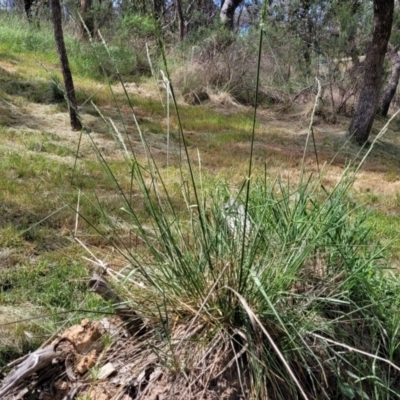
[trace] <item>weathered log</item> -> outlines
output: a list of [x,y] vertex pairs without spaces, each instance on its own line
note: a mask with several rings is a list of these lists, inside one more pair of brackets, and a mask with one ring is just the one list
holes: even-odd
[[36,372],[48,366],[54,362],[54,360],[63,361],[67,355],[68,352],[65,351],[65,347],[60,347],[56,345],[49,345],[30,354],[5,377],[0,387],[0,399],[4,400],[11,399],[15,399],[15,395],[11,393],[16,389],[23,380],[31,376]]

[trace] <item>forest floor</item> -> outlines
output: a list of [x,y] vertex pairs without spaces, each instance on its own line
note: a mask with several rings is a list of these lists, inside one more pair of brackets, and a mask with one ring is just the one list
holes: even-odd
[[[0,303],[0,366],[8,372],[11,359],[42,343],[49,344],[63,333],[65,324],[75,325],[82,335],[90,322],[79,323],[88,315],[79,313],[71,317],[36,324],[28,319],[62,308],[82,309],[96,297],[95,293],[79,295],[75,302],[73,288],[68,289],[68,303],[56,303],[66,280],[86,284],[93,270],[93,264],[84,258],[94,254],[106,264],[119,264],[123,263],[105,241],[84,220],[77,221],[74,208],[80,197],[82,210],[90,215],[95,226],[104,224],[101,213],[95,206],[96,197],[103,199],[109,212],[115,211],[115,189],[99,166],[92,142],[119,171],[126,169],[120,145],[111,134],[104,120],[112,119],[121,132],[128,131],[129,141],[139,158],[145,155],[132,113],[122,98],[123,90],[117,83],[111,87],[120,103],[119,110],[107,94],[103,94],[99,106],[102,117],[89,102],[80,108],[80,114],[88,133],[71,132],[65,104],[52,102],[49,82],[18,68],[18,64],[0,59]],[[313,130],[318,158],[318,167],[311,138],[305,152],[312,108],[308,105],[260,107],[258,111],[254,151],[255,169],[263,172],[271,182],[278,176],[293,181],[298,177],[304,154],[307,171],[324,170],[324,185],[334,185],[350,160],[361,159],[366,152],[346,142],[345,133],[350,121],[348,117],[338,116],[335,124],[329,123],[323,112],[315,116]],[[227,180],[232,185],[238,185],[246,178],[250,148],[252,108],[239,105],[227,98],[215,96],[209,102],[196,106],[180,103],[184,134],[194,163],[200,162],[205,174]],[[400,121],[395,118],[384,137],[378,141],[358,174],[350,195],[354,201],[370,210],[370,224],[376,226],[376,240],[392,244],[391,261],[393,268],[398,268],[400,261],[400,241],[397,235],[400,227]],[[179,154],[179,139],[176,117],[170,119],[170,139],[166,134],[168,123],[165,106],[165,93],[150,82],[126,85],[133,104],[134,112],[154,158],[163,171],[174,171]],[[79,387],[81,398],[108,400],[118,395],[114,389],[125,376],[110,375],[108,389],[105,383],[106,371],[96,383]],[[57,279],[65,281],[54,289],[54,299],[43,298],[30,292],[30,287],[40,276],[51,277],[48,283],[53,287]],[[66,393],[61,380],[42,399],[61,398]],[[379,117],[375,123],[371,140],[388,121]],[[115,322],[103,319],[95,329],[101,333]],[[65,276],[54,275],[54,266],[65,265]],[[91,83],[90,91],[109,91],[98,84]],[[77,92],[88,94],[88,87],[77,82]],[[230,398],[229,389],[220,392],[220,398]],[[77,273],[71,276],[71,264],[77,267]],[[18,270],[23,270],[27,281],[22,280]],[[125,364],[121,358],[112,368]],[[76,242],[75,237],[79,238],[86,248]],[[143,398],[157,398],[154,393]],[[18,320],[22,323],[8,324]],[[124,333],[119,340],[124,341]]]

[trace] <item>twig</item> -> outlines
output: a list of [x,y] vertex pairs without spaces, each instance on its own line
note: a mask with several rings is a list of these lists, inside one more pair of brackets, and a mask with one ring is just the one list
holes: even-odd
[[321,85],[320,81],[316,78],[317,83],[318,87],[318,91],[315,100],[311,116],[306,142],[304,149],[302,165],[302,170],[304,173],[305,159],[306,153],[308,145],[309,137],[311,136],[313,141],[314,151],[316,158],[318,172],[320,171],[319,164],[318,155],[316,147],[314,134],[313,130],[314,118],[319,101],[322,92]]
[[287,370],[289,374],[295,383],[301,394],[304,399],[308,400],[308,398],[302,387],[300,383],[293,372],[285,358],[273,339],[263,325],[254,312],[253,312],[243,296],[242,296],[236,291],[229,287],[225,287],[232,291],[238,298],[247,313],[254,328],[256,329],[257,325],[258,325],[272,346]]
[[126,304],[120,296],[112,289],[107,281],[96,273],[95,272],[89,282],[89,286],[92,290],[100,295],[103,299],[107,301],[111,301],[116,313],[123,321],[127,323],[126,328],[131,335],[143,335],[146,331],[146,327],[143,320],[138,314],[138,313],[128,306]]
[[350,346],[343,343],[337,342],[333,340],[329,339],[318,334],[312,333],[310,334],[315,337],[325,341],[347,349],[352,352],[354,352],[353,351],[358,353],[369,357],[383,362],[388,364],[398,371],[400,372],[400,367],[397,366],[397,365],[390,361],[386,359],[367,352],[355,348]]
[[39,349],[29,355],[22,363],[17,366],[6,376],[0,389],[0,398],[5,400],[12,390],[18,386],[20,382],[27,378],[39,370],[44,368],[51,364],[54,358],[59,359],[65,355],[66,356],[65,351],[57,351],[52,344],[42,349]]

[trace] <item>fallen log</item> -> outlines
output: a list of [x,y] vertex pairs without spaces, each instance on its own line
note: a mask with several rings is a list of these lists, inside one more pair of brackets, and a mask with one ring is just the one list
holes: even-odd
[[73,345],[65,343],[59,345],[60,341],[55,344],[50,345],[44,348],[39,349],[30,354],[5,377],[0,387],[0,399],[5,400],[16,398],[14,391],[18,389],[19,384],[25,379],[31,376],[36,372],[56,362],[60,362],[64,361],[68,354],[73,351]]
[[[92,341],[97,340],[98,333],[87,320],[83,320],[80,326],[75,326],[68,329],[59,340],[43,348],[41,348],[9,364],[9,367],[14,367],[11,371],[3,380],[0,385],[0,400],[14,400],[18,398],[22,398],[26,393],[27,389],[27,383],[23,382],[39,371],[57,363],[67,363],[69,354],[74,358],[76,354],[84,354],[91,349]],[[115,291],[110,286],[106,279],[95,273],[89,281],[89,287],[105,299],[113,304],[116,313],[125,323],[126,330],[133,336],[140,336],[146,332],[146,327],[141,317],[121,299]],[[73,328],[78,328],[76,334],[67,334]],[[84,336],[86,331],[90,331],[92,336],[88,337]],[[74,380],[71,374],[67,374],[72,382]],[[67,373],[69,369],[65,366]]]

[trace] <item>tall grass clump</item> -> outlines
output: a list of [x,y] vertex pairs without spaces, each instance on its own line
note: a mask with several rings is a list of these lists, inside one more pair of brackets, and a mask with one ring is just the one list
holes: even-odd
[[[248,176],[238,188],[231,182],[209,177],[201,168],[195,168],[188,149],[179,116],[179,109],[175,101],[180,138],[178,175],[159,167],[138,123],[137,129],[142,141],[141,158],[130,144],[128,132],[120,132],[111,121],[104,118],[125,156],[130,185],[126,185],[127,177],[118,173],[93,141],[97,156],[120,196],[122,214],[117,217],[105,215],[113,232],[107,236],[117,251],[127,262],[127,266],[112,275],[121,285],[126,301],[144,324],[136,337],[147,356],[132,355],[137,373],[149,373],[146,392],[161,385],[171,398],[322,399],[391,399],[400,397],[399,366],[399,319],[400,287],[397,276],[385,269],[385,249],[373,240],[373,233],[366,225],[368,214],[347,196],[356,175],[348,167],[332,188],[323,186],[323,173],[306,175],[303,166],[297,182],[287,182],[278,178],[274,184],[253,170],[252,161],[256,113],[254,119]],[[259,50],[258,73],[254,80],[258,87],[261,50]],[[171,86],[169,91],[174,101],[174,92]],[[259,49],[262,49],[262,30]]]
[[349,183],[345,174],[331,191],[323,190],[320,178],[310,179],[293,186],[278,180],[274,185],[255,177],[249,194],[247,214],[244,207],[246,199],[243,191],[229,189],[228,183],[219,181],[200,190],[198,203],[193,194],[182,181],[183,196],[173,197],[155,169],[131,161],[133,189],[141,196],[143,204],[138,209],[131,207],[128,192],[124,197],[125,225],[135,232],[137,245],[133,247],[116,234],[114,244],[130,264],[123,274],[126,298],[143,319],[152,321],[152,328],[163,337],[155,350],[161,363],[167,367],[165,373],[174,375],[174,384],[181,389],[189,382],[197,392],[218,390],[213,385],[219,380],[228,382],[238,397],[279,399],[288,398],[342,399],[348,398],[398,398],[399,335],[399,320],[397,309],[400,299],[400,285],[394,275],[384,271],[384,250],[374,240],[366,225],[367,213],[348,200]]
[[131,186],[126,190],[119,184],[127,179],[113,172],[112,166],[98,150],[98,157],[121,196],[123,215],[117,223],[115,218],[108,217],[113,228],[112,243],[129,264],[119,275],[127,301],[151,327],[151,343],[172,392],[188,394],[188,384],[195,399],[202,392],[221,396],[228,386],[236,397],[281,399],[289,398],[337,399],[350,398],[398,398],[399,320],[397,309],[400,299],[400,286],[396,276],[385,269],[385,249],[373,240],[373,234],[366,224],[368,214],[347,196],[354,177],[349,168],[331,189],[322,185],[323,174],[315,176],[302,174],[297,182],[286,182],[280,179],[273,183],[256,173],[239,188],[229,182],[208,177],[201,169],[195,169],[189,160],[189,170],[182,164],[179,179],[160,171],[142,134],[143,144],[148,156],[147,161],[136,157],[120,132],[114,134],[120,143],[130,172]]

